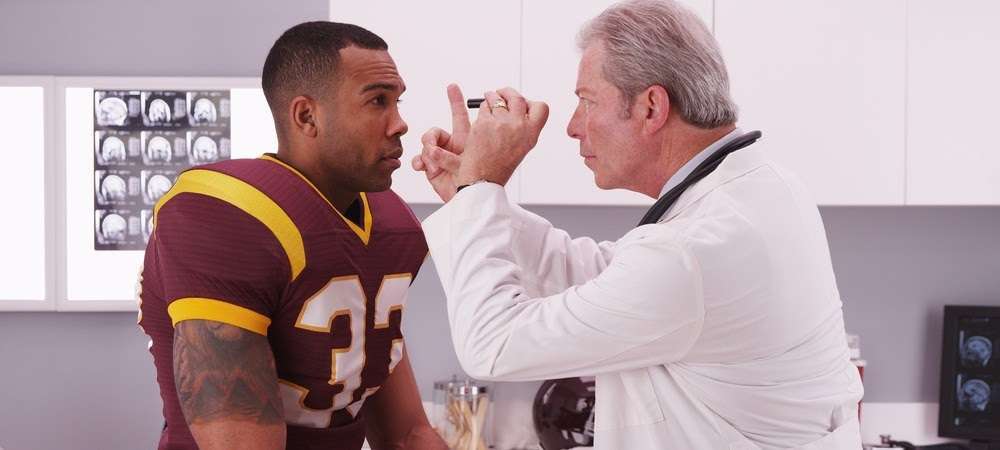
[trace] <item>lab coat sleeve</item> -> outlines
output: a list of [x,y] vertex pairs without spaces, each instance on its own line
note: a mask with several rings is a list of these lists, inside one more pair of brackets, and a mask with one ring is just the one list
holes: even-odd
[[567,232],[554,227],[549,221],[514,204],[508,204],[513,234],[511,250],[515,261],[522,271],[524,287],[533,295],[548,295],[563,291],[574,285],[581,284],[594,278],[607,267],[614,253],[615,243],[607,241],[599,243],[588,237],[571,238]]
[[[678,360],[689,350],[700,332],[704,314],[700,273],[697,262],[677,239],[665,232],[617,245],[614,255],[603,269],[591,279],[547,296],[531,295],[524,286],[526,269],[519,265],[513,249],[538,242],[518,242],[515,211],[499,185],[479,184],[465,189],[423,223],[433,259],[445,291],[454,346],[463,368],[471,376],[487,380],[522,381],[589,375],[648,367]],[[591,263],[565,259],[570,272]]]

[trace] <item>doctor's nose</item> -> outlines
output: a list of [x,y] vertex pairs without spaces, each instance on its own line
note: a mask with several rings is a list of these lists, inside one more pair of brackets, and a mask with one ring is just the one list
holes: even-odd
[[566,133],[572,138],[582,141],[583,137],[583,130],[581,114],[581,108],[578,106],[575,110],[567,126]]

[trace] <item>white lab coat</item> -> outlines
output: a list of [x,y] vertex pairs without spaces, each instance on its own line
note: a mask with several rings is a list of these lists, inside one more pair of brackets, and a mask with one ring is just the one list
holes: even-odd
[[632,229],[616,242],[597,243],[587,238],[573,239],[542,218],[509,202],[500,186],[483,182],[466,188],[422,223],[446,295],[454,345],[463,368],[474,378],[513,381],[596,375],[595,447],[608,450],[677,449],[860,449],[857,408],[863,392],[858,372],[849,359],[841,308],[824,229],[816,205],[797,180],[764,158],[760,143],[729,155],[717,170],[687,190],[659,222]]

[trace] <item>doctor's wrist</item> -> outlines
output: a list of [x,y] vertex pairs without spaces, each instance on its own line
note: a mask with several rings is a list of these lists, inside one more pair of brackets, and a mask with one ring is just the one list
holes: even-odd
[[469,183],[463,184],[458,185],[455,192],[456,194],[462,190],[463,189],[471,186],[474,185],[482,183],[490,183],[490,181],[485,179],[479,179]]
[[455,179],[456,189],[456,193],[467,186],[481,182],[492,181],[490,177],[488,177],[484,170],[482,170],[476,167],[466,166],[462,166],[459,170]]

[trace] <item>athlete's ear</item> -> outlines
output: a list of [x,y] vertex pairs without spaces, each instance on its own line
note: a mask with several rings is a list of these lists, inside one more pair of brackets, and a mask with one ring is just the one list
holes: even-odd
[[299,134],[310,138],[314,138],[319,134],[316,125],[317,102],[308,96],[300,95],[291,100],[288,108],[290,128],[292,133]]

